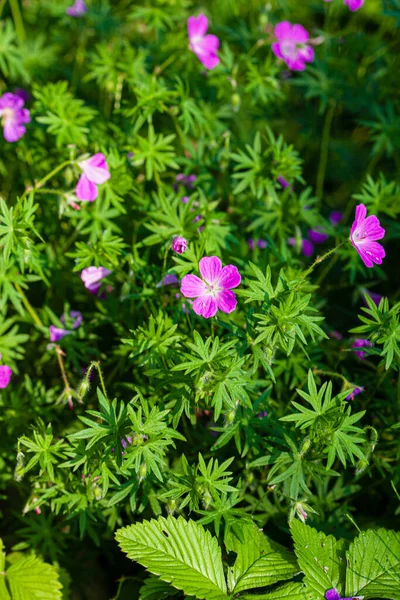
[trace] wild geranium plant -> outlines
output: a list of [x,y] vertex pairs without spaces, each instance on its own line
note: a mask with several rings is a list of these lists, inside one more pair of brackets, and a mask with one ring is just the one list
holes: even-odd
[[0,514],[0,600],[160,600],[168,597],[213,600],[400,600],[400,404],[399,197],[398,167],[400,159],[398,88],[400,7],[397,0],[296,1],[186,0],[0,0],[0,343]]

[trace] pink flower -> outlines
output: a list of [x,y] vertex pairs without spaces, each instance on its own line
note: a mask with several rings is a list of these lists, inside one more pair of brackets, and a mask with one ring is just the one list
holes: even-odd
[[288,181],[282,176],[278,176],[277,180],[278,182],[284,189],[289,187],[290,185]]
[[347,400],[354,400],[354,397],[363,392],[365,388],[361,387],[355,387],[346,397]]
[[237,268],[232,265],[228,265],[222,268],[222,263],[218,257],[213,256],[202,258],[199,263],[199,268],[202,279],[194,275],[189,274],[182,279],[181,286],[181,293],[187,298],[197,298],[193,303],[193,309],[195,313],[206,318],[214,317],[218,310],[226,313],[230,313],[235,310],[237,304],[236,295],[230,290],[240,285],[241,277]]
[[2,120],[4,131],[4,138],[9,142],[16,142],[25,134],[26,130],[24,124],[30,122],[30,113],[28,109],[24,108],[24,100],[18,95],[10,93],[4,93],[0,99],[0,117]]
[[[373,344],[369,340],[360,338],[356,338],[352,344],[352,348],[356,348],[371,347]],[[360,359],[364,359],[366,355],[366,352],[362,350],[357,350],[354,352]]]
[[354,12],[361,8],[364,4],[364,1],[366,0],[344,0],[344,4],[348,6],[350,10]]
[[286,20],[277,24],[274,31],[277,41],[272,44],[272,50],[277,57],[285,61],[288,67],[292,70],[304,70],[307,62],[312,62],[314,59],[314,49],[306,43],[309,39],[309,34],[302,25],[297,24],[293,25]]
[[[49,327],[50,337],[50,342],[57,342],[64,337],[74,332],[63,328],[56,327],[52,325]],[[71,326],[73,330],[78,328],[81,324],[83,319],[82,314],[78,311],[70,311],[70,317],[72,321]],[[63,314],[60,319],[63,324],[65,324],[65,317]]]
[[96,295],[101,287],[101,281],[106,277],[111,274],[112,271],[109,270],[104,267],[98,267],[92,266],[82,270],[81,275],[81,279],[86,287],[92,294]]
[[[302,254],[306,257],[310,257],[312,256],[314,252],[314,248],[313,244],[309,240],[305,239],[302,240],[301,250]],[[288,239],[288,242],[290,246],[296,246],[296,238],[292,237]]]
[[331,223],[333,227],[335,227],[342,221],[343,217],[343,213],[339,211],[332,211],[329,218]]
[[83,172],[78,182],[76,189],[76,195],[79,200],[92,202],[97,198],[98,194],[97,186],[106,182],[110,177],[109,169],[105,157],[103,153],[98,153],[87,159],[78,163]]
[[366,296],[369,296],[374,303],[375,303],[378,307],[383,296],[379,294],[373,292],[364,288],[363,287],[361,291],[362,293],[362,298],[365,305],[365,306],[369,306],[366,300]]
[[80,17],[84,15],[87,11],[87,8],[85,3],[84,0],[75,0],[74,4],[70,7],[67,8],[66,12],[69,16],[76,17]]
[[189,46],[190,50],[194,52],[204,66],[208,69],[212,70],[219,64],[220,60],[217,54],[219,43],[218,37],[210,34],[206,35],[208,28],[208,18],[202,14],[197,17],[191,16],[188,20],[188,28]]
[[366,218],[367,210],[365,204],[359,204],[356,208],[355,220],[351,228],[350,235],[350,241],[361,257],[365,265],[369,268],[373,267],[373,263],[382,264],[382,259],[386,256],[384,248],[376,241],[383,238],[385,234],[385,229],[380,226],[379,220],[376,216],[372,215]]
[[172,242],[171,246],[173,251],[179,254],[183,254],[186,251],[187,247],[187,241],[185,238],[181,237],[175,237]]
[[0,389],[4,389],[5,388],[9,385],[12,374],[12,370],[9,366],[3,365],[1,366],[0,367]]

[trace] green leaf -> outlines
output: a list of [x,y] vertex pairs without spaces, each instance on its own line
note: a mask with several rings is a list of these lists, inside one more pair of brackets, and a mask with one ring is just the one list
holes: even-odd
[[171,516],[167,518],[159,517],[159,519],[131,525],[117,531],[116,538],[122,550],[132,559],[143,565],[151,572],[157,575],[164,581],[171,583],[177,588],[200,599],[211,600],[227,600],[228,598],[222,563],[221,552],[216,539],[201,526],[191,520],[187,521],[181,517],[177,518]]
[[316,530],[297,520],[293,520],[291,524],[291,529],[295,545],[295,550],[301,570],[305,573],[304,582],[309,590],[314,593],[316,598],[324,598],[326,591],[335,587],[343,597],[344,595],[344,587],[346,563],[344,542],[338,541],[332,536],[327,536],[323,533]]
[[158,600],[173,597],[180,595],[180,591],[174,588],[170,585],[162,580],[155,577],[151,577],[146,579],[143,585],[140,589],[139,594],[139,600]]
[[[62,600],[61,588],[62,588],[56,568],[51,565],[45,563],[33,556],[28,556],[19,560],[8,569],[6,573],[6,580],[8,583],[12,600]],[[1,600],[3,600],[3,596],[0,595]],[[4,600],[8,597],[4,595]]]
[[229,588],[236,593],[250,589],[263,587],[291,577],[300,571],[295,557],[278,545],[272,542],[254,525],[246,525],[243,529],[244,542],[243,543],[232,534],[227,539],[227,549],[235,552],[237,557],[233,567],[229,573]]
[[371,530],[361,533],[350,546],[347,556],[346,591],[346,596],[363,595],[365,600],[379,597],[400,600],[400,534],[390,530],[380,529],[375,531]]
[[298,583],[290,582],[280,587],[269,593],[252,595],[248,595],[242,596],[242,600],[308,600],[313,597],[311,593],[307,591],[305,587],[302,583]]

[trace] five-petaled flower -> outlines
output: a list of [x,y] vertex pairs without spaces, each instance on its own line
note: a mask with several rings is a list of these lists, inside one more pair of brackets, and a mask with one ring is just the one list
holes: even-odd
[[277,24],[274,31],[277,41],[272,44],[272,50],[277,57],[285,61],[289,69],[299,71],[304,70],[307,62],[312,62],[314,59],[314,48],[307,43],[309,39],[309,34],[302,25],[296,24],[292,25],[289,21],[284,21]]
[[105,157],[103,153],[98,153],[87,159],[77,163],[83,172],[76,187],[76,195],[79,200],[92,202],[98,197],[98,190],[97,186],[106,182],[110,177],[109,169]]
[[385,229],[381,226],[378,218],[373,215],[366,217],[367,211],[365,204],[359,204],[356,208],[355,220],[351,228],[350,235],[350,240],[352,244],[356,249],[361,257],[365,265],[369,268],[373,267],[374,263],[378,264],[382,264],[382,260],[385,256],[385,249],[376,241],[383,238],[385,234]]
[[84,0],[75,0],[74,4],[66,9],[66,13],[70,16],[75,17],[80,17],[84,15],[87,11],[87,8]]
[[4,389],[5,388],[9,385],[12,374],[12,369],[8,366],[4,365],[0,365],[0,389]]
[[0,99],[0,119],[2,120],[4,135],[7,142],[17,142],[26,132],[25,124],[30,122],[30,113],[28,109],[24,108],[24,100],[20,95],[7,92],[2,95]]
[[111,271],[106,268],[101,266],[99,267],[92,266],[86,268],[82,270],[81,275],[81,279],[86,287],[93,295],[97,295],[97,294],[100,289],[102,280],[106,277],[111,274]]
[[201,14],[197,17],[191,16],[188,20],[188,28],[189,46],[190,50],[194,52],[206,69],[212,70],[219,64],[220,60],[217,54],[219,45],[219,39],[214,35],[210,34],[206,35],[208,28],[208,20],[206,16]]
[[223,267],[220,259],[215,256],[201,258],[199,264],[199,268],[202,279],[194,275],[190,274],[183,277],[181,284],[181,293],[188,298],[197,298],[193,303],[193,309],[195,313],[206,318],[214,317],[218,310],[226,313],[230,313],[235,310],[237,303],[236,296],[231,290],[239,285],[241,281],[241,277],[236,266],[230,265]]
[[[60,328],[53,325],[49,326],[50,340],[52,342],[57,342],[65,336],[73,333],[72,329],[73,330],[77,329],[81,324],[83,319],[82,314],[78,311],[70,310],[70,316],[72,331],[64,328]],[[63,314],[60,319],[63,324],[65,324],[65,317]]]

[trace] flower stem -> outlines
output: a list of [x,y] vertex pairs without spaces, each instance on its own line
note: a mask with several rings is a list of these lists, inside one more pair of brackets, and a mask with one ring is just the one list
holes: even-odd
[[329,142],[332,123],[336,106],[336,102],[333,102],[326,113],[325,118],[323,131],[321,143],[321,149],[319,165],[317,174],[316,187],[316,194],[317,198],[321,199],[323,195],[323,191],[325,178],[328,159],[329,149]]
[[44,327],[43,323],[30,303],[21,287],[18,283],[14,282],[14,286],[17,291],[21,297],[21,299],[25,307],[35,323],[37,325],[40,327]]
[[340,247],[349,242],[348,238],[333,248],[321,256],[318,256],[313,263],[305,272],[303,276],[303,280],[304,279],[313,271],[315,267],[339,249]]
[[102,371],[100,364],[100,361],[98,361],[91,364],[97,369],[99,376],[102,389],[104,395],[107,401],[108,401],[108,398],[106,389],[103,376]]
[[33,189],[29,188],[26,189],[20,198],[20,202],[23,202],[22,201],[29,192],[42,187],[44,183],[48,181],[50,179],[61,170],[65,167],[76,162],[73,160],[67,160],[62,163],[55,168],[48,174],[44,177],[37,183],[35,185]]
[[21,12],[19,6],[18,0],[10,0],[10,7],[17,35],[20,41],[24,41],[26,38],[25,32],[24,25]]

